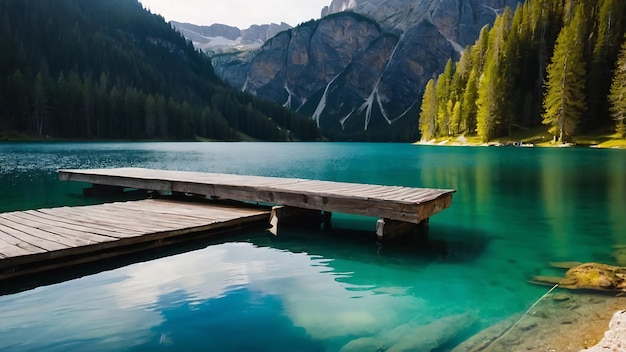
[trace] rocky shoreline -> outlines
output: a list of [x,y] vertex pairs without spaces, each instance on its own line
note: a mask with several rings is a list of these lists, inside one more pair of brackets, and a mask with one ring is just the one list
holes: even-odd
[[622,351],[626,350],[626,309],[615,312],[609,324],[609,330],[606,331],[602,340],[598,344],[591,348],[583,350],[588,352],[613,351]]
[[626,297],[618,297],[591,292],[559,290],[546,296],[523,317],[516,316],[486,329],[455,348],[452,352],[504,351],[508,352],[535,351],[539,352],[618,351],[626,351]]

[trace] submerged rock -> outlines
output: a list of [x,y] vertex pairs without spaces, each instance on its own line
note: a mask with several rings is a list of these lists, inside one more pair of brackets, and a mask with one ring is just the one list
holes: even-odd
[[483,351],[488,346],[504,334],[519,320],[521,316],[520,314],[516,314],[505,320],[499,322],[481,331],[465,341],[453,349],[452,352],[474,352]]
[[445,317],[426,325],[416,325],[413,321],[399,326],[375,336],[359,338],[348,343],[341,350],[342,352],[357,351],[377,351],[384,350],[389,352],[410,351],[430,351],[445,344],[471,328],[477,320],[475,315],[468,313]]
[[558,284],[559,287],[571,289],[585,289],[609,291],[626,291],[626,268],[622,267],[598,263],[585,263],[573,267],[568,270],[563,278],[558,277],[540,276],[535,276],[530,282],[541,284]]
[[561,302],[566,301],[570,299],[570,296],[566,294],[562,293],[557,293],[552,296],[552,298],[554,301]]
[[425,326],[414,329],[407,334],[388,349],[389,352],[410,351],[430,351],[450,341],[471,327],[477,320],[475,316],[468,313],[456,315],[443,318]]

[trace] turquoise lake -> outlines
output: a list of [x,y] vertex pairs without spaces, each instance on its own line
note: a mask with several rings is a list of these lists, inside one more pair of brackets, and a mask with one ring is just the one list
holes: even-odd
[[476,322],[434,350],[447,351],[471,335],[514,314],[523,313],[550,288],[527,283],[532,275],[556,275],[547,263],[555,261],[590,261],[626,265],[615,256],[616,246],[626,245],[626,151],[575,148],[453,147],[420,146],[401,144],[325,143],[1,143],[0,148],[0,212],[101,202],[81,196],[84,184],[58,181],[56,171],[61,168],[139,167],[302,178],[378,184],[457,189],[451,207],[431,218],[429,240],[426,245],[377,245],[374,237],[375,219],[333,213],[333,231],[288,230],[275,237],[263,230],[253,230],[156,255],[154,259],[138,257],[139,263],[125,262],[76,279],[0,296],[0,351],[333,351],[348,350],[364,338],[374,338],[387,347],[401,340],[404,346],[419,342],[438,332],[425,328],[447,317],[463,314]]

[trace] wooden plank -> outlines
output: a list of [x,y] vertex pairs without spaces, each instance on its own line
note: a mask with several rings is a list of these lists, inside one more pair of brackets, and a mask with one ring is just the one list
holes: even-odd
[[[147,200],[132,202],[122,202],[118,208],[115,204],[105,204],[70,208],[66,207],[0,214],[0,280],[6,278],[108,258],[142,249],[157,247],[166,244],[188,240],[190,234],[216,233],[234,229],[249,223],[260,223],[269,220],[270,209],[242,209],[238,207],[218,206],[214,208],[210,205],[157,200]],[[122,234],[118,232],[113,236],[107,235],[106,227],[115,224],[124,227],[133,227]],[[194,219],[192,215],[196,213],[209,214],[213,212],[218,221],[204,217]],[[167,219],[166,226],[153,220],[153,217]],[[151,221],[151,225],[146,225],[146,219]],[[181,209],[177,209],[177,204],[182,204]],[[143,206],[152,210],[141,210]],[[128,214],[141,215],[128,217]],[[179,221],[183,217],[185,222]]]
[[61,179],[75,179],[85,182],[110,184],[112,177],[116,184],[134,177],[133,187],[142,188],[159,187],[157,181],[166,182],[171,191],[205,195],[212,197],[245,201],[258,202],[334,212],[345,212],[354,214],[388,218],[392,220],[418,222],[445,208],[454,190],[429,189],[399,186],[367,185],[354,183],[239,175],[235,175],[128,168],[123,169],[63,170],[59,171]]
[[46,251],[51,251],[64,249],[69,248],[69,246],[52,241],[45,238],[41,238],[33,235],[29,233],[22,232],[12,227],[7,226],[4,222],[0,224],[0,231],[11,236],[24,243],[23,248],[29,247],[31,248],[36,247],[42,249]]
[[39,210],[29,210],[24,212],[24,213],[33,215],[49,221],[54,221],[54,222],[72,229],[82,231],[89,231],[93,233],[105,236],[117,238],[124,237],[129,233],[120,228],[112,228],[106,225],[101,225],[94,222],[88,221],[84,218],[79,219],[75,219],[69,216],[74,215],[70,212],[65,214],[55,209],[41,209]]
[[35,215],[31,212],[16,212],[11,214],[24,221],[36,225],[30,225],[45,231],[61,234],[65,236],[76,237],[95,242],[104,242],[118,239],[118,237],[102,234],[102,231],[84,226],[78,226],[59,221],[61,219],[49,219]]
[[46,252],[46,250],[42,248],[23,241],[13,236],[8,232],[3,229],[0,223],[0,240],[9,245],[14,246],[27,251],[32,254]]
[[[243,211],[236,211],[232,209],[226,208],[213,207],[209,208],[205,207],[199,208],[185,208],[180,202],[179,205],[175,206],[170,205],[164,208],[164,205],[144,204],[142,209],[150,212],[158,216],[170,219],[180,218],[189,221],[197,222],[200,221],[206,222],[207,221],[212,222],[230,218],[236,213],[240,216],[245,216],[248,214],[254,214],[257,212]],[[125,209],[129,209],[129,205],[120,203],[116,204],[116,208]]]
[[[108,175],[134,175],[144,177],[142,180],[148,180],[152,181],[161,177],[169,177],[169,182],[195,182],[210,183],[214,185],[233,186],[245,191],[253,192],[255,188],[249,185],[259,184],[258,180],[262,180],[265,185],[277,184],[278,188],[288,190],[289,186],[280,184],[287,182],[289,184],[298,185],[310,189],[317,189],[326,190],[334,188],[332,187],[359,185],[354,183],[309,180],[301,179],[276,178],[253,176],[230,175],[218,174],[208,174],[189,172],[178,172],[162,170],[136,169],[105,169],[101,170],[60,170],[60,178],[67,179],[71,175],[76,178],[83,177],[84,182],[98,183],[99,177],[110,177]],[[402,188],[420,190],[420,188],[413,188],[398,186],[369,185],[375,187],[383,187],[383,195],[385,189],[391,190]],[[437,190],[441,193],[455,192],[452,190]],[[262,188],[273,188],[270,186],[265,186]]]
[[94,229],[108,231],[115,234],[116,237],[124,238],[125,237],[133,237],[138,235],[138,230],[131,229],[127,226],[123,224],[117,219],[106,220],[102,218],[95,218],[86,214],[80,214],[80,210],[73,211],[69,208],[63,207],[65,208],[45,209],[40,209],[39,212],[44,213],[48,213],[63,216],[64,221],[67,221],[87,226]]
[[[220,217],[215,215],[219,214],[229,214],[228,212],[217,209],[210,209],[210,213],[206,207],[203,212],[200,209],[186,208],[181,204],[174,206],[164,206],[163,204],[153,203],[142,203],[142,211],[150,212],[156,216],[162,216],[166,218],[171,218],[178,217],[190,221],[198,221],[199,219],[206,220],[215,220]],[[125,209],[133,211],[136,210],[135,205],[124,203],[114,203],[113,207],[121,209]]]
[[8,236],[8,235],[3,233],[0,237],[0,252],[4,258],[6,258],[29,255],[37,253],[46,252],[42,249],[37,247],[29,246],[25,248],[23,244],[19,241],[12,237],[5,242],[5,235]]
[[39,224],[29,221],[22,222],[22,219],[10,213],[0,214],[3,224],[14,229],[28,234],[33,236],[70,247],[84,246],[94,243],[86,239],[67,237],[61,234],[40,229],[36,226]]
[[140,223],[137,221],[139,220],[127,219],[123,222],[119,214],[117,215],[113,212],[104,210],[94,209],[85,209],[80,207],[73,210],[75,216],[79,216],[82,218],[87,218],[102,224],[111,224],[112,227],[122,227],[141,234],[159,230],[160,227],[148,224]]
[[148,212],[144,212],[128,210],[121,212],[115,211],[118,209],[110,208],[108,209],[101,209],[93,210],[93,212],[110,220],[117,216],[119,221],[123,221],[123,226],[131,225],[133,228],[149,232],[153,231],[174,229],[185,226],[193,226],[197,223],[190,221],[185,221],[181,220],[177,221],[171,218],[154,214]]

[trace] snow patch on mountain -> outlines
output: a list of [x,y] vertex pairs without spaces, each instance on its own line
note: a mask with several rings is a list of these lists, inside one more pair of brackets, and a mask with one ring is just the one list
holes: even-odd
[[209,53],[216,54],[255,50],[261,47],[263,43],[280,32],[292,28],[289,24],[282,22],[280,25],[275,23],[263,25],[255,25],[243,30],[236,27],[220,24],[215,24],[208,26],[200,26],[192,24],[173,21],[170,24],[186,38],[192,41],[195,47]]

